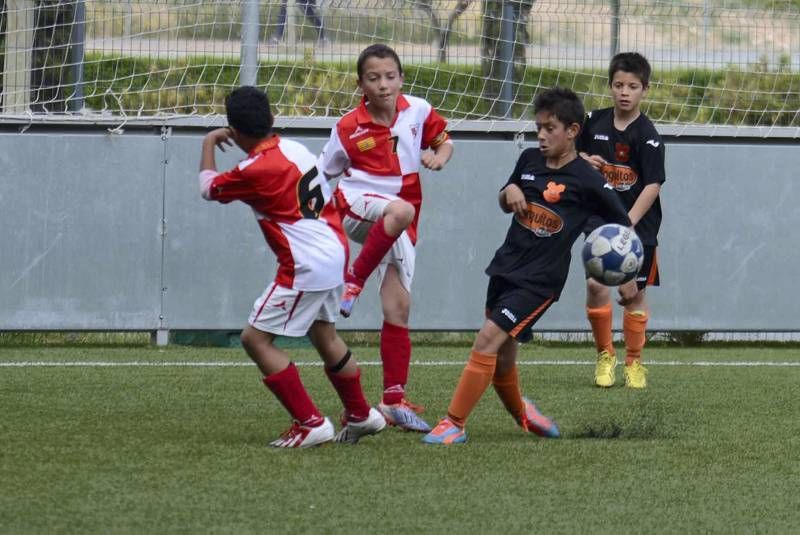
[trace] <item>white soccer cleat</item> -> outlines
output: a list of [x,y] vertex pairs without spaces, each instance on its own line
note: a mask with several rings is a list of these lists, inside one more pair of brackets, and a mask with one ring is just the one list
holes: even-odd
[[291,427],[286,431],[277,439],[269,443],[270,446],[278,448],[306,448],[319,445],[333,440],[335,432],[334,427],[330,420],[326,417],[321,425],[314,427],[303,426],[299,422],[294,421]]
[[366,420],[359,422],[347,422],[335,437],[333,442],[355,444],[364,436],[377,434],[386,427],[386,421],[381,413],[374,408],[370,408],[369,414]]

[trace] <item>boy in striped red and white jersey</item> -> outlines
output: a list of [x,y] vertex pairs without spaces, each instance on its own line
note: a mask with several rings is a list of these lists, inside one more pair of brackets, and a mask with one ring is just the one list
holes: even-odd
[[364,49],[357,60],[358,85],[363,93],[361,104],[337,122],[320,158],[319,167],[328,179],[342,175],[334,195],[348,236],[363,247],[345,275],[345,289],[340,311],[347,318],[369,275],[377,268],[384,319],[381,332],[381,356],[384,374],[384,393],[380,408],[388,422],[408,430],[427,432],[430,428],[417,414],[424,409],[407,401],[405,394],[411,351],[408,323],[410,307],[410,290],[414,272],[418,222],[422,199],[419,171],[421,165],[431,170],[440,170],[450,159],[453,149],[445,121],[425,99],[401,94],[403,72],[399,57],[389,46],[377,44]]
[[[276,278],[256,301],[241,339],[244,348],[264,376],[263,381],[289,412],[293,420],[292,427],[269,445],[277,447],[308,447],[332,440],[353,443],[365,435],[378,433],[385,425],[385,418],[366,402],[360,382],[360,371],[348,348],[335,331],[335,326],[348,252],[348,247],[339,216],[331,201],[331,189],[318,171],[315,156],[300,143],[279,137],[271,132],[273,119],[266,94],[253,87],[242,87],[232,92],[226,100],[226,111],[230,127],[217,129],[207,134],[203,142],[199,178],[202,197],[224,203],[240,200],[251,207],[268,244],[277,257],[278,267]],[[296,368],[287,354],[273,344],[276,335],[300,337],[307,334],[324,362],[327,375],[339,395],[345,410],[343,429],[335,437],[333,424],[319,412],[302,383]],[[215,146],[223,150],[234,143],[247,153],[247,158],[229,171],[218,174],[215,159]]]

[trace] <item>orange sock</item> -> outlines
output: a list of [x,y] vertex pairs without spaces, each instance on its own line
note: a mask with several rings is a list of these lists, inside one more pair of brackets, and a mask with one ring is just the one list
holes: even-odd
[[448,418],[459,427],[463,428],[469,415],[488,387],[492,380],[496,363],[496,354],[484,354],[473,350],[459,380],[448,409]]
[[625,310],[623,317],[623,326],[626,351],[626,357],[625,362],[626,366],[641,358],[641,353],[646,341],[645,331],[649,317],[648,312],[639,310],[631,312]]
[[612,337],[612,321],[613,317],[611,304],[609,303],[597,308],[586,308],[587,316],[590,323],[593,335],[598,353],[604,351],[608,351],[611,355],[615,354]]
[[521,416],[524,410],[524,405],[521,394],[519,384],[518,371],[515,365],[511,371],[502,376],[495,375],[492,380],[494,388],[508,412],[515,417]]

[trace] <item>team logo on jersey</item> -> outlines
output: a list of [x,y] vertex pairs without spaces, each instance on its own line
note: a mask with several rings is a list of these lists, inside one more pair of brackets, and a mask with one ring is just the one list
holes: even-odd
[[652,139],[651,140],[647,140],[645,143],[654,147],[654,148],[658,148],[660,144],[660,142]]
[[609,186],[618,191],[628,191],[638,180],[638,176],[635,170],[628,166],[611,164],[604,164],[601,168],[601,172]]
[[376,141],[374,137],[370,136],[370,137],[364,139],[357,142],[356,145],[360,152],[365,152],[372,149],[376,147]]
[[630,157],[630,146],[624,143],[615,143],[615,159],[621,163],[625,163],[629,161]]
[[563,221],[558,214],[546,207],[536,203],[528,202],[526,214],[522,216],[515,215],[515,221],[532,232],[539,237],[549,237],[561,231],[563,227]]
[[353,133],[349,135],[349,139],[353,139],[369,132],[369,130],[359,125]]
[[413,137],[415,137],[417,136],[420,124],[419,123],[415,123],[415,124],[410,125],[410,129]]
[[562,184],[558,184],[555,182],[551,181],[547,183],[547,189],[543,192],[543,196],[545,200],[549,203],[555,203],[559,202],[561,198],[561,194],[566,190],[566,186]]
[[609,137],[607,135],[603,134],[595,134],[593,139],[595,140],[608,141],[609,139]]

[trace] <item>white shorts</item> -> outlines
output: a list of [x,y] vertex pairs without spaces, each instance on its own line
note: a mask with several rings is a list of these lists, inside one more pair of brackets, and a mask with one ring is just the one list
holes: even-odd
[[[357,243],[363,243],[373,223],[383,216],[384,210],[389,203],[400,198],[391,194],[365,193],[346,197],[349,204],[348,209],[343,219],[343,225],[348,236]],[[410,294],[415,266],[415,248],[405,230],[395,242],[390,250],[384,257],[378,267],[379,287],[381,287],[388,265],[395,265],[399,274],[403,286]]]
[[339,286],[333,289],[320,291],[303,291],[286,288],[278,285],[273,282],[255,302],[248,321],[251,326],[257,330],[277,335],[296,337],[305,336],[315,321],[322,321],[330,323],[335,323],[339,313],[340,302],[343,291],[343,286]]

